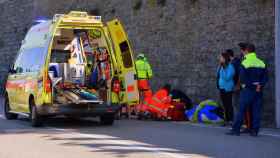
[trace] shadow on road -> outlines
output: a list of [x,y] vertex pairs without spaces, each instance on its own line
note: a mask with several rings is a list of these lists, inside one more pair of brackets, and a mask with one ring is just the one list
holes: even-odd
[[224,134],[227,129],[217,129],[189,126],[186,124],[177,124],[169,122],[138,121],[132,120],[124,120],[116,121],[115,126],[100,126],[97,122],[89,120],[76,121],[67,123],[62,120],[54,122],[53,127],[73,130],[72,135],[57,137],[52,137],[47,140],[56,140],[62,139],[61,145],[72,146],[83,146],[91,149],[92,152],[97,152],[113,154],[114,156],[125,157],[131,154],[142,153],[149,153],[168,156],[166,157],[180,157],[181,154],[187,157],[267,157],[280,154],[278,150],[274,147],[280,145],[280,140],[270,137],[262,136],[258,138],[253,138],[247,135],[243,135],[242,137],[232,137],[224,135]]
[[0,123],[0,131],[6,131],[4,132],[0,132],[0,135],[19,134],[39,134],[41,139],[45,141],[53,141],[62,146],[73,147],[84,147],[94,153],[105,153],[111,155],[114,157],[127,157],[134,154],[145,154],[162,155],[160,157],[229,157],[268,157],[280,154],[275,148],[280,145],[280,140],[269,137],[252,138],[248,136],[236,137],[224,136],[225,129],[219,129],[205,128],[167,122],[140,121],[132,120],[122,120],[118,121],[112,126],[103,126],[99,124],[97,120],[89,119],[74,119],[63,117],[61,118],[50,118],[45,123],[45,127],[39,128],[31,128],[27,118],[22,118],[19,120],[9,121],[3,120],[3,123]]
[[[162,122],[135,121],[124,120],[118,121],[112,126],[103,126],[99,124],[97,120],[92,120],[85,119],[81,120],[75,119],[61,118],[59,119],[52,119],[47,122],[48,126],[54,127],[58,129],[71,129],[73,133],[63,134],[48,137],[47,140],[57,141],[61,141],[61,145],[70,146],[83,146],[91,149],[92,152],[108,153],[109,154],[114,155],[114,157],[126,157],[132,154],[147,153],[166,156],[167,153],[168,157],[178,157],[178,155],[194,155],[198,156],[200,154],[188,154],[182,150],[176,149],[176,147],[171,144],[167,147],[163,144],[165,144],[164,135],[161,139],[164,141],[160,142],[152,139],[148,140],[146,138],[152,138],[151,135],[154,132],[160,135],[160,128],[155,129],[145,125],[151,123],[155,125]],[[167,123],[168,122],[163,122],[162,126],[163,125]],[[201,155],[199,157],[207,157]]]
[[[30,127],[29,120],[26,118],[20,118],[19,120],[5,121],[5,125],[12,125],[12,127],[7,127],[0,128],[4,132],[0,132],[1,135],[18,134],[38,134],[42,140],[49,141],[54,141],[59,143],[59,145],[66,146],[81,146],[87,148],[94,153],[104,153],[112,155],[114,157],[127,157],[132,154],[150,154],[161,155],[161,157],[178,157],[178,155],[191,155],[183,150],[179,149],[171,144],[167,146],[164,134],[161,138],[162,142],[157,138],[153,140],[153,132],[160,134],[160,128],[152,127],[158,124],[166,126],[167,122],[163,123],[157,122],[130,121],[126,120],[116,121],[115,125],[111,126],[101,126],[97,120],[89,119],[75,119],[63,117],[64,118],[50,118],[45,123],[45,127],[39,128],[34,128]],[[206,157],[199,154],[190,154],[193,155],[198,155],[201,157]]]

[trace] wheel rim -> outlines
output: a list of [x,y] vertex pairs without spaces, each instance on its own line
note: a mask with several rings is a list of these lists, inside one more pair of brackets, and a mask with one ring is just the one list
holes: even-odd
[[6,115],[8,113],[10,109],[9,108],[9,101],[7,97],[5,100],[5,102],[4,111]]
[[34,120],[35,120],[36,116],[36,110],[34,106],[32,106],[31,119]]

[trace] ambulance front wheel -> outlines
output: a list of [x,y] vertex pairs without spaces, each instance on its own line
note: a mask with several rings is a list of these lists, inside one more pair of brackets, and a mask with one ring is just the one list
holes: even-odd
[[18,115],[16,114],[11,113],[10,111],[10,107],[8,95],[6,93],[5,97],[4,110],[4,111],[5,118],[8,120],[17,119]]
[[37,111],[37,107],[36,107],[34,99],[31,98],[30,101],[30,113],[31,111],[30,117],[31,125],[34,127],[39,127],[43,125],[43,123],[42,119],[39,115]]

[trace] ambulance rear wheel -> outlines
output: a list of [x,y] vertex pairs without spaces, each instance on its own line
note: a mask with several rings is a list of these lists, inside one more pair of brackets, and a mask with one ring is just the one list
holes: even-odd
[[102,125],[113,125],[114,124],[115,116],[116,115],[113,115],[109,114],[111,115],[106,115],[100,116],[100,121]]
[[121,118],[121,111],[119,110],[115,115],[115,120],[120,120]]
[[31,111],[30,118],[32,127],[41,127],[43,124],[42,118],[40,117],[37,111],[37,108],[35,104],[34,99],[31,99],[30,101],[30,105]]
[[16,114],[11,113],[10,111],[10,107],[8,95],[6,93],[5,97],[4,110],[4,111],[5,118],[8,120],[17,119],[18,115]]

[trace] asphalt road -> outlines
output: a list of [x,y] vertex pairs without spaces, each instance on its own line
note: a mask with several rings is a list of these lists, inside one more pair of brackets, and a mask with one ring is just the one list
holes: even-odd
[[95,158],[108,158],[117,157],[140,158],[178,158],[207,157],[230,158],[276,158],[280,157],[280,132],[277,130],[264,130],[259,138],[254,138],[247,135],[243,135],[239,137],[233,136],[226,136],[224,133],[229,129],[210,126],[189,124],[185,122],[163,122],[147,121],[125,120],[116,121],[115,126],[100,126],[97,121],[89,120],[77,120],[62,118],[54,118],[50,119],[46,122],[45,127],[39,128],[32,128],[26,118],[10,121],[4,119],[0,113],[0,158]]

